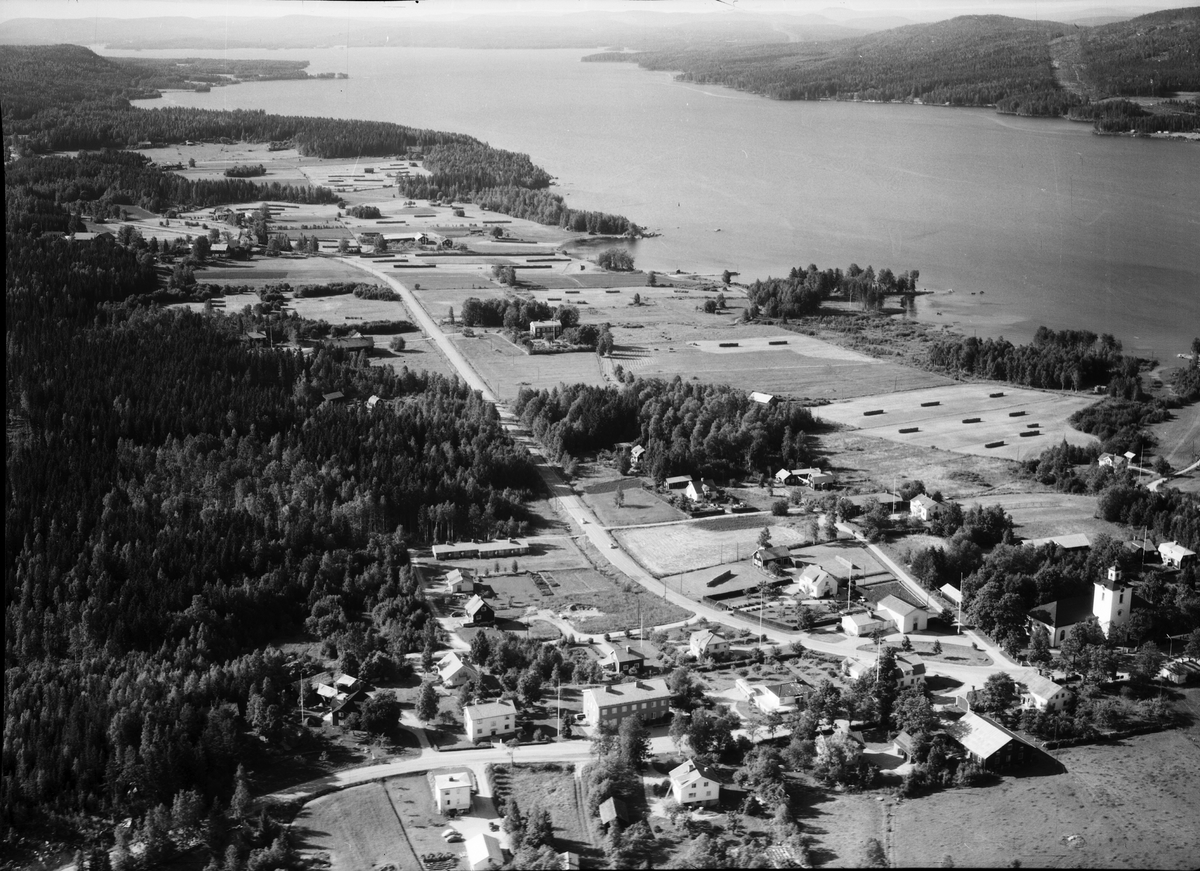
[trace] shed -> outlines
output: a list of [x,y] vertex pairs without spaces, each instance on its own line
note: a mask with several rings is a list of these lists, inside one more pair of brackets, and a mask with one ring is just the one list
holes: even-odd
[[504,856],[498,840],[490,835],[481,833],[467,839],[465,843],[468,867],[473,871],[487,871],[487,869],[500,869],[504,864]]

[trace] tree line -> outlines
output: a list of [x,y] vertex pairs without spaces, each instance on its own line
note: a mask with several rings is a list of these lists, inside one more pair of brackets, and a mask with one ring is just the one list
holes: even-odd
[[804,269],[794,266],[786,278],[770,278],[756,281],[748,287],[748,298],[751,304],[747,309],[747,317],[794,318],[817,314],[823,302],[836,295],[850,301],[860,300],[866,309],[879,309],[887,295],[914,293],[921,273],[917,270],[906,271],[898,276],[889,268],[881,268],[878,275],[870,264],[865,270],[856,264],[851,264],[846,271],[837,268],[821,270],[813,263]]
[[692,474],[725,478],[767,468],[770,463],[807,462],[806,434],[816,425],[808,409],[789,402],[770,406],[752,401],[747,393],[727,386],[684,382],[678,375],[672,380],[636,379],[619,387],[596,387],[577,384],[536,391],[526,388],[520,392],[513,409],[555,459],[614,446],[617,442],[636,441],[647,450],[641,464],[658,482],[673,474]]

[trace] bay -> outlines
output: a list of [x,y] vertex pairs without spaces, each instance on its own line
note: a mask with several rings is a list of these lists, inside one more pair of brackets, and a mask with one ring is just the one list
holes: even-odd
[[[227,57],[307,58],[311,72],[348,72],[350,79],[251,83],[196,93],[172,93],[142,106],[170,104],[212,108],[257,108],[280,113],[383,120],[473,135],[497,147],[527,152],[558,179],[557,189],[573,207],[620,213],[664,235],[633,244],[638,267],[663,271],[739,272],[743,281],[784,274],[793,266],[867,266],[921,270],[921,286],[936,291],[919,302],[916,317],[978,335],[1029,341],[1038,325],[1113,333],[1130,352],[1170,362],[1200,330],[1200,150],[1192,143],[1094,136],[1089,125],[999,115],[991,110],[875,104],[777,102],[733,90],[675,82],[672,76],[622,64],[580,63],[584,51],[340,48],[296,51],[232,50]],[[155,51],[141,56],[179,56],[179,51]]]

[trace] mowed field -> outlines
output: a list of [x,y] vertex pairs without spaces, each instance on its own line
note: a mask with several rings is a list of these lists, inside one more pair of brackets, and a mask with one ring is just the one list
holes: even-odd
[[1013,516],[1016,536],[1027,539],[1038,538],[1081,532],[1093,536],[1102,532],[1121,539],[1127,537],[1129,531],[1096,517],[1097,501],[1095,495],[1073,495],[1049,492],[1045,493],[987,494],[969,502],[985,505],[999,505]]
[[[805,540],[802,534],[788,527],[773,525],[770,516],[756,515],[713,519],[726,522],[715,524],[710,520],[618,530],[613,534],[633,557],[657,578],[747,559],[756,548],[759,531],[765,526],[770,528],[772,545],[800,544]],[[741,521],[736,526],[728,521]]]
[[422,867],[406,835],[391,799],[382,783],[373,783],[351,788],[314,800],[303,807],[294,821],[292,831],[299,849],[308,855],[328,853],[331,871],[366,871],[389,863],[398,869],[418,869]]
[[1195,868],[1200,851],[1200,794],[1194,779],[1200,763],[1196,726],[1181,730],[1132,737],[1112,744],[1083,746],[1055,752],[1068,771],[1011,778],[991,787],[950,790],[898,804],[894,809],[895,850],[892,864],[902,867],[936,867],[947,853],[959,867],[999,867],[1019,859],[1023,867]]
[[362,271],[335,258],[317,257],[297,255],[285,255],[276,258],[259,256],[250,261],[212,261],[195,272],[196,282],[223,285],[245,285],[255,288],[265,285],[286,282],[293,285],[346,282],[357,283],[378,283],[372,278],[366,280]]
[[602,373],[598,357],[590,352],[536,355],[527,355],[498,333],[477,332],[473,337],[465,337],[461,334],[451,334],[451,339],[478,373],[501,400],[513,400],[523,385],[537,389],[549,389],[562,384],[582,384],[603,385],[607,380]]
[[[687,519],[687,514],[663,501],[657,494],[642,487],[639,479],[626,479],[606,482],[584,488],[582,495],[583,500],[596,514],[602,525],[612,527],[665,522]],[[623,493],[623,504],[618,507],[615,502],[615,494],[618,484]]]
[[[1075,411],[1091,404],[1095,398],[984,384],[955,384],[936,388],[889,393],[831,404],[820,409],[819,415],[822,419],[856,428],[862,432],[905,444],[915,444],[982,456],[1018,459],[1040,451],[1064,438],[1071,444],[1085,445],[1094,442],[1096,438],[1072,429],[1066,419]],[[1022,438],[1019,433],[1037,430],[1038,436]],[[985,444],[1002,441],[1002,446],[987,448]],[[901,433],[901,429],[917,428],[915,432]],[[974,418],[980,419],[974,423],[963,422]],[[883,411],[879,414],[866,415],[871,411]]]

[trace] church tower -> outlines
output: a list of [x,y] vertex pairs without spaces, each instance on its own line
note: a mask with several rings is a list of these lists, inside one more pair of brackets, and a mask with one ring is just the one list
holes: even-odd
[[1112,628],[1124,625],[1129,619],[1132,609],[1133,588],[1124,581],[1122,572],[1118,566],[1114,565],[1108,568],[1106,578],[1094,582],[1093,613],[1098,619],[1099,625],[1107,637],[1111,636]]

